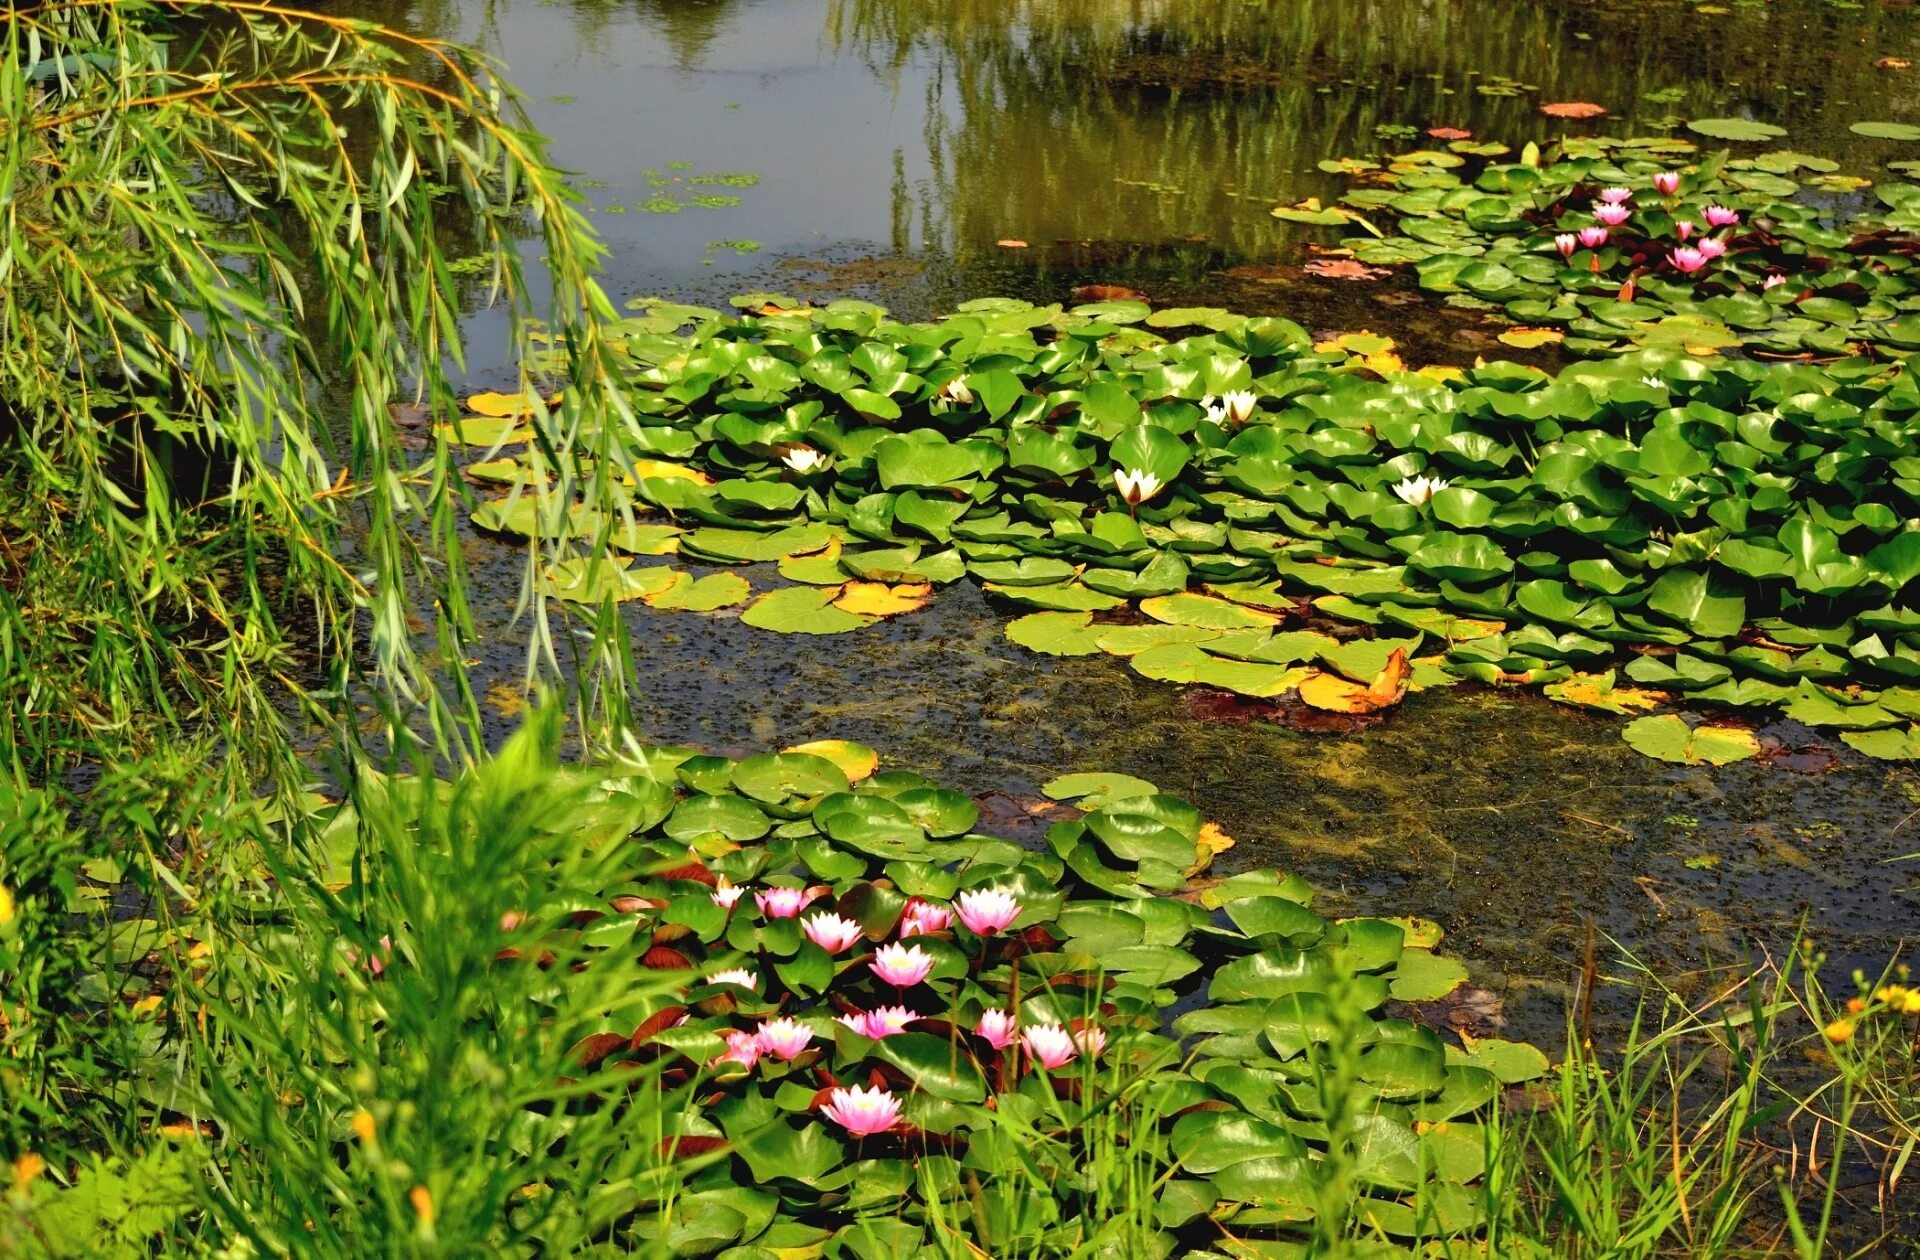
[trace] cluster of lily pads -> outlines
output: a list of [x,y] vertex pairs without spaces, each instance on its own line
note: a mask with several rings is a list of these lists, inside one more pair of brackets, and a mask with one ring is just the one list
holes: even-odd
[[1422,287],[1515,324],[1501,338],[1521,348],[1557,341],[1574,354],[1601,355],[1641,346],[1667,346],[1708,353],[1737,346],[1757,355],[1837,357],[1866,352],[1901,358],[1920,347],[1920,273],[1914,259],[1920,225],[1920,184],[1892,177],[1877,182],[1843,173],[1831,160],[1786,150],[1733,159],[1725,149],[1698,157],[1693,143],[1679,138],[1566,138],[1543,149],[1465,140],[1373,161],[1329,159],[1322,169],[1353,176],[1356,184],[1334,206],[1281,206],[1272,212],[1283,219],[1368,229],[1341,242],[1362,264],[1415,266]]
[[[1150,1161],[1156,1254],[1207,1255],[1229,1237],[1276,1255],[1312,1230],[1316,1213],[1342,1212],[1339,1228],[1380,1240],[1471,1239],[1483,1220],[1484,1120],[1507,1086],[1544,1074],[1547,1060],[1533,1047],[1493,1039],[1452,1041],[1387,1007],[1443,999],[1467,978],[1459,962],[1435,952],[1441,931],[1425,920],[1326,919],[1312,912],[1308,887],[1271,869],[1207,878],[1205,868],[1231,841],[1188,804],[1124,774],[1072,774],[1048,783],[1032,811],[1051,821],[1042,850],[977,832],[978,805],[913,773],[879,770],[872,749],[827,741],[735,760],[678,749],[648,749],[605,769],[606,803],[637,847],[635,878],[578,928],[600,945],[644,951],[648,966],[686,975],[680,998],[576,1048],[582,1076],[608,1078],[649,1063],[697,1100],[666,1142],[672,1155],[712,1159],[653,1229],[675,1254],[777,1255],[800,1247],[865,1258],[922,1254],[933,1230],[961,1233],[984,1255],[1062,1255],[1089,1241],[1091,1188],[1082,1168],[1098,1126],[1123,1113],[1134,1127],[1130,1157]],[[1321,1087],[1331,1055],[1354,1068],[1343,1099]],[[1328,1164],[1332,1125],[1351,1165]]]
[[[1827,364],[1769,364],[1654,350],[1575,364],[1555,374],[1512,363],[1408,371],[1385,338],[1350,335],[1317,345],[1293,322],[1116,300],[1066,309],[988,298],[937,322],[908,324],[860,301],[813,308],[773,295],[747,295],[732,314],[647,300],[624,328],[638,425],[624,432],[633,516],[606,520],[532,489],[548,477],[538,446],[469,469],[514,489],[475,513],[480,526],[527,536],[604,534],[625,553],[726,565],[777,564],[772,590],[729,572],[700,575],[656,561],[571,562],[549,576],[560,596],[708,610],[744,603],[743,620],[774,631],[836,634],[919,607],[937,585],[970,577],[1019,615],[1007,634],[1036,652],[1120,655],[1145,676],[1358,713],[1385,707],[1411,689],[1461,682],[1547,684],[1554,699],[1627,714],[1664,705],[1777,707],[1876,756],[1920,756],[1920,615],[1909,604],[1920,561],[1920,460],[1912,445],[1920,388],[1900,367],[1862,356]],[[1627,732],[1635,747],[1676,761],[1729,760],[1759,749],[1750,731],[1668,713],[1645,717]],[[478,444],[524,439],[534,424],[493,397],[463,437]]]

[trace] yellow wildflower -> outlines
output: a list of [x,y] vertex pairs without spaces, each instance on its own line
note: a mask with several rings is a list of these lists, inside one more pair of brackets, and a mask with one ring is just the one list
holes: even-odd
[[409,1200],[423,1228],[431,1230],[434,1218],[434,1209],[430,1193],[424,1185],[417,1185],[409,1191]]
[[368,1111],[361,1109],[355,1112],[352,1118],[352,1130],[362,1145],[372,1145],[376,1137],[376,1127],[374,1118]]
[[36,1178],[45,1170],[46,1164],[44,1158],[33,1152],[28,1152],[15,1159],[13,1166],[13,1176],[14,1190],[15,1194],[24,1194]]
[[1838,1018],[1827,1024],[1823,1031],[1823,1035],[1830,1043],[1838,1045],[1850,1040],[1855,1032],[1856,1025],[1854,1020],[1849,1018]]
[[0,926],[3,926],[15,917],[15,901],[11,892],[4,884],[0,884]]

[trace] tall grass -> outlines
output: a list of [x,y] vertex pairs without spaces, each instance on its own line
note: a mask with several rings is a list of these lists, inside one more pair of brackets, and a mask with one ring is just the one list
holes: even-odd
[[[605,893],[628,873],[629,849],[580,843],[596,802],[595,782],[558,764],[562,714],[550,704],[487,763],[448,782],[434,779],[431,746],[353,775],[347,802],[280,830],[255,817],[250,838],[280,888],[267,930],[201,940],[194,959],[139,1017],[146,1031],[124,1066],[133,1079],[161,1083],[126,1096],[141,1125],[116,1145],[127,1160],[70,1164],[62,1152],[0,1219],[0,1237],[18,1238],[29,1256],[122,1228],[112,1213],[134,1185],[150,1231],[133,1242],[190,1253],[203,1242],[264,1256],[569,1254],[627,1236],[697,1163],[666,1158],[667,1123],[682,1105],[651,1070],[637,1069],[617,1089],[580,1083],[582,1043],[611,1027],[636,1028],[670,1000],[674,975],[643,967],[631,918],[606,910]],[[301,860],[315,846],[349,855],[340,869]]]

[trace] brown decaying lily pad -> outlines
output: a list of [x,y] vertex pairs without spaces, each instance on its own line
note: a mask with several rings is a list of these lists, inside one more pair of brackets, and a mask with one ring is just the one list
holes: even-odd
[[1147,295],[1141,291],[1121,285],[1113,284],[1090,283],[1075,287],[1072,291],[1072,296],[1076,302],[1087,303],[1109,301],[1148,301]]
[[1497,994],[1484,988],[1464,983],[1442,998],[1423,1002],[1393,1002],[1387,1013],[1413,1019],[1429,1027],[1449,1029],[1476,1038],[1492,1037],[1506,1025],[1503,999]]
[[1470,130],[1447,126],[1434,126],[1426,129],[1426,134],[1431,138],[1446,140],[1462,140],[1471,138],[1474,133]]
[[980,810],[979,828],[989,834],[1016,840],[1036,838],[1055,822],[1075,820],[1082,816],[1082,812],[1072,806],[1042,798],[1022,797],[994,790],[973,799]]
[[1208,687],[1186,687],[1181,694],[1181,704],[1188,716],[1200,721],[1234,724],[1267,723],[1306,733],[1349,734],[1380,724],[1386,716],[1379,713],[1359,714],[1339,713],[1313,708],[1300,701],[1295,693],[1271,700],[1255,699]]
[[1351,259],[1316,259],[1305,264],[1305,271],[1316,276],[1354,281],[1371,281],[1384,278],[1392,274],[1389,268],[1373,266]]
[[1592,102],[1551,102],[1540,105],[1540,112],[1549,117],[1580,120],[1594,118],[1606,115],[1609,111],[1606,107]]
[[1763,733],[1760,740],[1762,748],[1756,758],[1769,767],[1806,774],[1819,774],[1832,772],[1839,767],[1840,761],[1836,749],[1818,741],[1795,743],[1775,734]]

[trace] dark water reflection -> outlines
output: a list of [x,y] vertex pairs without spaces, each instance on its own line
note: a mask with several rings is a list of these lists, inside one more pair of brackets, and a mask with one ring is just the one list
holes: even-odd
[[[1879,58],[1914,55],[1916,17],[1908,5],[1784,0],[1707,15],[1684,3],[1513,4],[1510,0],[1081,0],[545,0],[355,0],[355,12],[485,46],[505,61],[562,162],[578,170],[611,248],[610,289],[716,300],[745,289],[872,297],[916,317],[988,292],[1061,300],[1072,283],[1098,278],[1174,298],[1284,313],[1320,329],[1370,326],[1399,334],[1416,360],[1469,358],[1486,347],[1400,286],[1311,285],[1291,265],[1322,231],[1281,225],[1266,212],[1277,201],[1338,192],[1318,158],[1380,151],[1380,127],[1445,124],[1516,142],[1559,134],[1539,102],[1587,99],[1614,109],[1606,129],[1626,135],[1678,116],[1745,114],[1789,128],[1788,144],[1869,169],[1907,152],[1847,132],[1852,120],[1915,118],[1920,73],[1881,68]],[[631,611],[651,735],[736,751],[831,735],[857,738],[970,791],[1026,794],[1057,772],[1104,767],[1136,773],[1195,800],[1240,839],[1226,864],[1278,863],[1310,876],[1338,908],[1435,917],[1529,1034],[1551,1033],[1592,923],[1667,976],[1684,978],[1740,957],[1748,938],[1787,942],[1802,915],[1847,958],[1878,965],[1920,921],[1920,869],[1890,861],[1920,846],[1914,773],[1846,754],[1835,772],[1810,776],[1751,763],[1716,771],[1675,770],[1629,753],[1613,719],[1593,719],[1535,698],[1463,688],[1416,697],[1388,724],[1360,736],[1324,736],[1196,720],[1177,689],[1136,678],[1119,661],[1039,658],[1003,639],[1004,611],[965,587],[893,626],[821,640],[759,633],[726,618]],[[496,595],[489,671],[518,677],[520,633],[507,624],[518,557],[477,537],[473,555]],[[495,327],[477,315],[480,365]],[[696,196],[739,197],[737,206],[702,207]],[[735,171],[759,182],[692,182]]]
[[[1685,116],[1746,115],[1787,127],[1786,144],[1868,168],[1910,152],[1848,133],[1851,121],[1912,117],[1920,76],[1877,64],[1914,53],[1919,22],[1911,5],[1876,0],[1852,9],[1817,0],[1733,4],[1722,14],[1672,0],[1523,4],[1502,0],[1208,0],[1092,0],[1074,4],[996,0],[355,0],[347,8],[428,33],[478,42],[503,59],[562,162],[582,173],[621,288],[723,296],[744,287],[780,287],[790,257],[893,259],[890,276],[839,276],[834,288],[881,296],[914,315],[989,290],[1058,293],[1078,277],[1194,292],[1231,266],[1285,261],[1329,231],[1281,224],[1266,213],[1276,201],[1337,194],[1340,182],[1314,169],[1318,159],[1407,146],[1390,130],[1444,124],[1515,143],[1572,130],[1641,133]],[[1542,101],[1594,101],[1615,111],[1604,123],[1561,124],[1538,113]],[[724,171],[760,176],[750,189],[688,183]],[[697,194],[738,195],[739,206],[701,209]],[[752,241],[751,255],[712,243]]]

